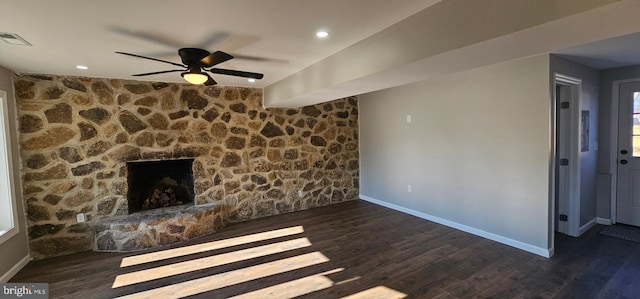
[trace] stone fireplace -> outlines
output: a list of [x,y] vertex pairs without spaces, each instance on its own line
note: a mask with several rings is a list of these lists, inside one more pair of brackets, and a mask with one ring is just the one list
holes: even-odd
[[192,168],[194,159],[179,159],[175,160],[141,161],[127,162],[127,174],[128,190],[127,197],[128,213],[130,214],[138,212],[187,204],[193,204],[195,195],[194,192],[194,180]]
[[[115,251],[132,251],[175,243],[212,233],[229,223],[312,208],[358,198],[359,189],[358,122],[357,98],[352,97],[295,109],[267,109],[262,106],[262,89],[226,86],[197,86],[186,84],[41,75],[15,75],[14,79],[19,135],[23,191],[32,258],[38,259],[88,250]],[[135,194],[138,183],[129,181],[128,173],[139,171],[129,167],[141,161],[174,161],[191,164],[192,188],[189,176],[159,175],[149,187],[154,189],[137,196],[143,201],[159,187],[188,184],[193,197],[177,200],[192,203],[132,213],[140,206],[130,209],[129,194]],[[77,223],[77,213],[86,214],[87,222]],[[171,167],[154,168],[149,176]]]

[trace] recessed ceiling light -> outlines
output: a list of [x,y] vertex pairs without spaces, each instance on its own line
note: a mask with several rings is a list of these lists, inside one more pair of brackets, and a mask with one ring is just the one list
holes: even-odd
[[77,65],[76,68],[82,70],[87,70],[88,68],[87,66],[81,65]]
[[256,79],[252,78],[250,78],[249,77],[248,82],[252,83],[256,82]]
[[329,36],[329,32],[327,31],[322,30],[317,32],[316,31],[316,36],[319,38],[327,38]]

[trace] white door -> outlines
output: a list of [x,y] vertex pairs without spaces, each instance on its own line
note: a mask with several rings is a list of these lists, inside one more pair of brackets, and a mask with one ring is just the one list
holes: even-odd
[[556,157],[556,209],[555,226],[558,232],[566,234],[570,234],[568,219],[569,211],[569,205],[571,193],[570,184],[570,177],[571,173],[568,161],[570,160],[571,150],[571,109],[565,107],[570,107],[571,101],[571,86],[556,84],[556,91]]
[[555,198],[556,219],[555,226],[558,232],[578,237],[580,233],[580,192],[579,149],[580,141],[578,116],[580,99],[581,81],[582,80],[555,73],[555,80],[556,122],[556,143]]
[[617,207],[616,222],[637,226],[640,226],[640,82],[620,83],[619,98],[619,113],[618,117],[619,127],[618,147],[617,200]]

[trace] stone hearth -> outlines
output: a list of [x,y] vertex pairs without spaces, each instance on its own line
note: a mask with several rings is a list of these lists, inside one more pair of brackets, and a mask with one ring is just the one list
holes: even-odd
[[180,206],[152,210],[130,215],[125,215],[108,218],[97,221],[94,226],[95,238],[94,251],[124,252],[141,250],[164,245],[172,244],[213,233],[224,226],[221,215],[224,211],[221,207],[211,206],[197,207],[193,206],[185,208]]
[[[38,259],[92,249],[109,250],[133,250],[180,241],[211,232],[228,223],[316,207],[357,198],[359,181],[358,142],[358,110],[356,98],[348,98],[296,109],[266,109],[262,107],[262,89],[216,86],[208,87],[182,84],[40,75],[14,76],[18,115],[22,180],[32,258]],[[192,207],[176,207],[129,219],[127,201],[128,187],[126,162],[167,159],[193,159],[194,202]],[[86,213],[87,223],[76,223],[77,213]],[[176,217],[165,217],[169,213]]]

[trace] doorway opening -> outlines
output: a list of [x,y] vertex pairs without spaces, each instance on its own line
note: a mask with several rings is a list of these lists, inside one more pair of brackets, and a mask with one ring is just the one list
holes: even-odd
[[579,162],[580,142],[579,111],[581,80],[556,73],[554,77],[554,130],[554,147],[552,163],[553,190],[552,194],[553,200],[553,219],[552,224],[556,232],[576,237],[580,235],[580,167]]

